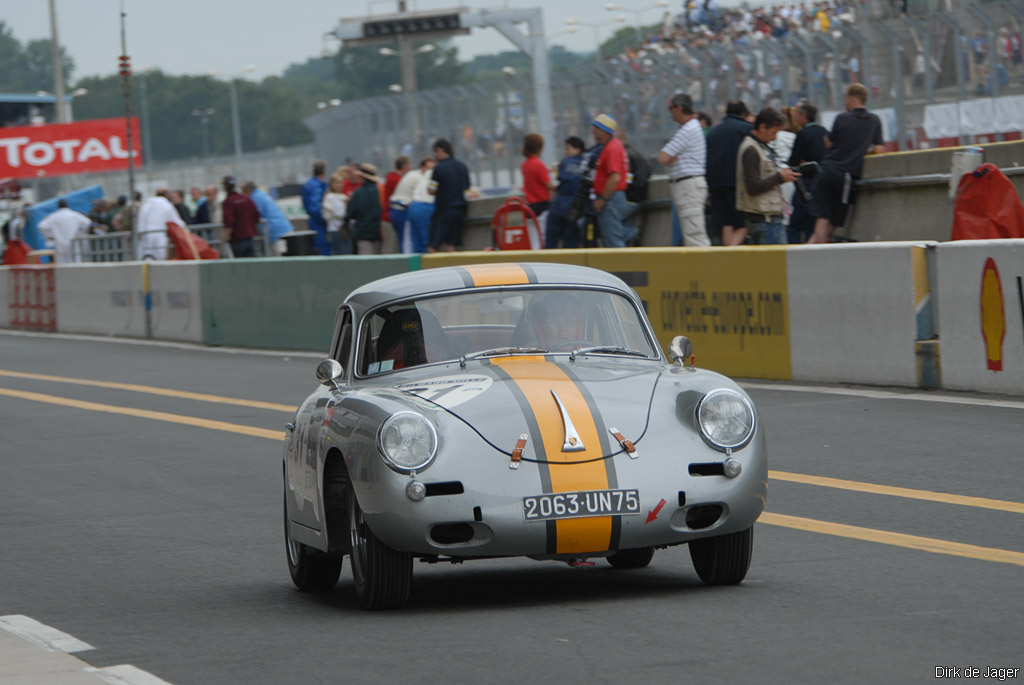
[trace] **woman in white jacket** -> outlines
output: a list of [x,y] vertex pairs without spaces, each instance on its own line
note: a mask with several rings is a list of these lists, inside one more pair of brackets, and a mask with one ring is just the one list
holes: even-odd
[[351,233],[345,223],[348,197],[341,192],[345,179],[344,175],[340,169],[331,178],[329,182],[328,191],[323,197],[321,213],[327,224],[327,235],[332,255],[348,255],[353,254],[353,243]]

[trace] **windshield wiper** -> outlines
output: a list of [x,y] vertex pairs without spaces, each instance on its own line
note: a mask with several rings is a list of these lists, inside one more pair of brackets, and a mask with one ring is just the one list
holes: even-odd
[[519,354],[545,354],[548,350],[532,347],[499,347],[463,355],[460,359],[460,366],[465,367],[467,361],[480,358],[493,356]]
[[595,352],[618,354],[643,357],[646,358],[650,355],[643,352],[636,350],[620,346],[592,346],[588,347],[577,348],[572,351],[570,355],[570,360],[575,360],[577,355]]

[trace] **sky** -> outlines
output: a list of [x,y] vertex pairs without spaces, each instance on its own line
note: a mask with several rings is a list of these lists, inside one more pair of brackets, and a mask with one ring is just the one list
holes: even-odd
[[[358,17],[397,11],[397,2],[390,0],[247,0],[243,3],[223,0],[55,0],[59,42],[75,61],[74,79],[115,74],[120,53],[120,14],[123,6],[126,16],[127,49],[134,70],[159,69],[166,73],[200,75],[215,71],[225,77],[234,75],[257,80],[270,75],[280,75],[289,65],[322,55],[324,34],[336,27],[341,17]],[[581,26],[575,34],[564,34],[567,17],[593,24],[609,23],[617,14],[626,17],[626,22],[597,28],[603,41],[621,26],[634,24],[638,16],[634,12],[607,11],[604,0],[462,0],[408,0],[409,11],[446,9],[460,4],[475,9],[521,9],[544,6],[545,33],[549,45],[560,44],[578,53],[595,50],[594,28]],[[0,0],[0,16],[20,42],[51,37],[49,0]],[[515,49],[502,35],[490,28],[455,39],[462,60]],[[663,16],[664,7],[643,11],[639,17],[643,24],[654,24]],[[656,0],[619,1],[620,6],[643,10],[654,6]],[[680,13],[683,0],[669,0],[672,14]],[[336,40],[329,48],[337,50]]]
[[[74,79],[115,74],[121,49],[121,8],[126,12],[126,37],[133,70],[158,69],[169,74],[203,75],[213,71],[225,77],[234,75],[257,80],[282,73],[288,66],[322,54],[325,34],[336,28],[340,18],[395,12],[398,3],[390,0],[247,0],[243,3],[218,0],[56,0],[58,41],[75,60]],[[635,24],[637,13],[605,10],[603,0],[462,0],[408,0],[409,11],[451,8],[459,4],[475,9],[526,8],[544,6],[545,33],[549,45],[560,44],[573,51],[586,52],[595,49],[594,28],[581,26],[575,34],[564,34],[566,17],[590,24],[606,24],[616,15],[626,16],[626,22],[597,28],[603,41],[617,29]],[[20,42],[51,37],[48,0],[0,0],[0,17]],[[455,39],[461,59],[515,49],[499,32],[486,28]],[[641,24],[655,24],[666,8],[653,8],[639,14]],[[630,3],[622,0],[618,4],[636,9],[654,6],[655,0]],[[682,0],[669,0],[672,13],[681,12]],[[337,50],[336,40],[329,47]]]

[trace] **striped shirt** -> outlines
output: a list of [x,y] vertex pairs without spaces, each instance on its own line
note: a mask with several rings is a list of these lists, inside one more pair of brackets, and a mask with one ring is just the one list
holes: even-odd
[[669,170],[669,178],[674,179],[689,176],[704,175],[706,164],[706,140],[703,134],[699,121],[695,117],[680,127],[670,141],[663,147],[662,151],[677,158]]

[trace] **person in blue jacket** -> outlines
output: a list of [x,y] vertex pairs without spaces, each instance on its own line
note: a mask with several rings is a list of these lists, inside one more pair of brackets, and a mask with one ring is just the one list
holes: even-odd
[[270,247],[270,256],[279,256],[285,254],[287,248],[283,241],[278,245],[284,236],[292,231],[292,224],[277,204],[266,191],[260,188],[252,181],[247,181],[242,188],[244,194],[250,197],[256,206],[262,219],[267,222],[267,236]]
[[566,156],[559,164],[557,175],[558,185],[555,195],[549,208],[545,233],[545,249],[556,249],[561,241],[563,248],[578,248],[580,243],[580,229],[577,221],[570,221],[567,216],[580,184],[583,161],[582,154],[585,148],[585,142],[575,135],[567,139],[565,143]]
[[326,234],[327,225],[322,215],[322,201],[327,189],[327,184],[324,179],[326,168],[326,162],[318,159],[313,166],[313,176],[302,186],[301,195],[304,208],[308,216],[308,223],[309,229],[315,231],[314,243],[320,255],[332,255],[332,250]]

